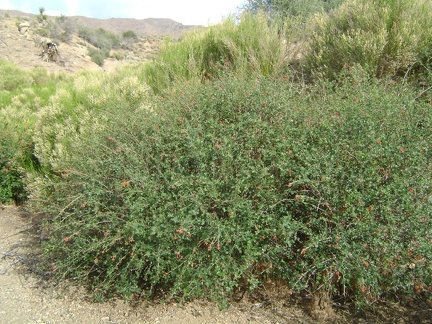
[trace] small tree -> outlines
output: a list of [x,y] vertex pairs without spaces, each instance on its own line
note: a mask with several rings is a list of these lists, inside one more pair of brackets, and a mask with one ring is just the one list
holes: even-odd
[[40,7],[39,10],[39,21],[42,23],[47,20],[47,15],[44,14],[45,10],[45,8],[44,7]]

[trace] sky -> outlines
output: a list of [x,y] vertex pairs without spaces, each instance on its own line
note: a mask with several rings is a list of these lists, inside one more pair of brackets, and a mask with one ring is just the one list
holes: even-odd
[[154,18],[169,18],[186,25],[203,25],[205,26],[217,24],[231,13],[236,13],[238,8],[244,4],[247,0],[65,0],[0,0],[0,9],[13,10],[17,10],[34,14],[39,14],[39,8],[43,7],[47,15],[57,16],[61,15],[68,16],[84,16],[92,18],[106,19],[113,18],[133,18],[137,19]]

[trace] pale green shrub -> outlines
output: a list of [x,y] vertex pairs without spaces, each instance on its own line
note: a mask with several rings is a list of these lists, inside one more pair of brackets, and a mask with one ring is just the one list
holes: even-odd
[[316,73],[325,77],[335,77],[344,66],[348,64],[359,63],[367,69],[370,74],[374,74],[385,48],[387,37],[386,21],[389,14],[387,8],[383,7],[376,8],[372,2],[365,3],[357,0],[350,0],[339,7],[332,18],[326,14],[317,14],[312,18],[311,23],[313,29],[310,42],[310,50],[307,54],[306,59],[306,65],[310,73]]
[[18,94],[10,98],[10,103],[0,109],[0,124],[2,128],[0,135],[0,201],[4,201],[9,202],[10,198],[16,202],[20,202],[25,199],[26,195],[24,190],[25,174],[29,174],[38,167],[33,155],[33,144],[32,140],[33,130],[38,110],[44,105],[44,100],[37,94],[33,88],[25,88]]
[[148,97],[149,87],[136,76],[131,76],[121,70],[112,75],[100,73],[86,73],[76,76],[73,82],[64,83],[52,97],[50,103],[38,112],[33,139],[35,146],[35,154],[45,170],[43,174],[33,175],[27,189],[30,194],[30,203],[36,208],[38,202],[49,193],[50,183],[56,171],[67,169],[72,152],[82,145],[82,140],[90,134],[100,131],[109,125],[112,114],[121,114],[123,110],[151,110]]
[[337,74],[346,66],[358,63],[372,76],[404,76],[413,64],[423,59],[422,54],[426,48],[430,48],[432,44],[432,21],[428,15],[432,10],[432,2],[425,0],[380,0],[376,1],[358,0],[348,0],[330,15],[324,14],[316,14],[309,22],[311,34],[310,43],[310,48],[305,58],[306,70],[311,74],[315,74],[329,78],[336,78]]

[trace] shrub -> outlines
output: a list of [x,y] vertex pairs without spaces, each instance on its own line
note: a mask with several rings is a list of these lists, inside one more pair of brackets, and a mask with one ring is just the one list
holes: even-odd
[[139,38],[137,34],[134,31],[130,30],[122,33],[122,35],[121,48],[124,49],[133,50],[133,47],[134,43],[138,42]]
[[273,1],[269,0],[248,0],[245,6],[246,8],[255,12],[261,10],[265,10],[269,12],[273,15],[290,16],[300,16],[307,17],[315,13],[323,11],[328,11],[332,10],[340,5],[345,0],[310,0],[306,1],[298,0]]
[[[332,79],[336,78],[345,65],[358,63],[372,76],[379,76],[404,77],[414,64],[418,62],[424,62],[428,55],[424,55],[424,49],[432,47],[432,23],[427,13],[432,10],[432,5],[430,1],[422,0],[382,0],[378,1],[350,0],[340,6],[332,15],[322,14],[314,16],[309,23],[312,27],[310,50],[305,57],[306,63],[306,70],[311,74],[316,74]],[[421,69],[421,64],[416,67]]]
[[0,59],[0,75],[2,76],[0,79],[0,90],[12,91],[17,90],[21,88],[29,86],[32,82],[32,78],[23,70],[19,68],[13,63],[9,61],[4,59]]
[[20,203],[25,197],[24,186],[23,181],[24,173],[13,164],[14,152],[11,148],[13,145],[10,140],[11,137],[6,127],[0,136],[0,203],[10,203],[13,201],[16,203]]
[[101,28],[96,29],[96,30],[84,27],[80,27],[78,30],[78,35],[92,45],[101,50],[109,50],[118,47],[120,43],[118,36],[115,34],[107,31]]
[[44,28],[38,28],[34,30],[33,33],[38,35],[42,37],[49,37],[50,35],[50,31],[48,29]]
[[100,66],[103,66],[105,58],[109,56],[110,50],[114,48],[118,48],[120,46],[120,42],[118,36],[113,33],[108,32],[101,28],[94,30],[89,28],[81,27],[78,30],[78,35],[96,48],[88,47],[88,54],[91,58],[93,62]]
[[126,57],[126,53],[124,52],[115,52],[110,56],[113,58],[119,61],[122,60],[124,60]]
[[57,274],[90,283],[93,290],[128,295],[145,289],[151,295],[164,288],[179,298],[207,297],[222,300],[237,290],[257,288],[268,278],[287,280],[294,289],[326,290],[333,294],[347,294],[359,303],[371,303],[386,296],[397,295],[428,294],[432,284],[430,230],[432,168],[430,140],[432,127],[428,104],[412,100],[415,93],[402,87],[359,82],[358,73],[348,71],[349,79],[333,91],[325,86],[308,89],[297,88],[285,79],[273,80],[228,77],[200,86],[183,84],[182,90],[160,99],[154,111],[135,109],[128,105],[116,105],[117,109],[108,114],[109,127],[95,128],[78,138],[52,179],[53,192],[46,207],[53,217],[46,223],[49,239],[45,246],[45,253],[52,258]]
[[33,80],[32,84],[37,85],[44,85],[49,83],[53,78],[51,75],[49,75],[46,69],[42,67],[36,66],[37,67],[33,67],[29,72]]
[[[8,77],[15,77],[20,76],[26,79],[33,80],[31,88],[20,89],[18,85],[14,91],[3,91],[2,106],[0,110],[0,125],[2,125],[2,132],[0,132],[0,201],[9,202],[13,200],[17,203],[21,202],[26,198],[25,185],[26,173],[31,173],[38,169],[39,165],[38,161],[34,155],[34,144],[32,140],[33,130],[38,112],[47,102],[55,90],[57,79],[47,75],[47,70],[37,67],[29,71],[25,71],[14,66],[11,70],[15,74]],[[25,83],[20,85],[25,87]]]
[[147,109],[147,103],[142,101],[148,96],[148,87],[140,81],[138,77],[131,75],[130,70],[126,68],[113,74],[93,73],[83,73],[75,75],[73,80],[67,80],[58,86],[56,93],[51,96],[49,103],[38,112],[36,124],[34,128],[35,132],[33,139],[36,146],[36,155],[47,169],[56,170],[64,168],[70,156],[70,149],[75,145],[79,145],[79,138],[104,126],[107,120],[104,116],[106,112],[123,105],[140,109]]
[[19,204],[23,202],[26,197],[24,189],[24,173],[20,170],[16,169],[8,163],[0,163],[1,172],[0,179],[0,203],[12,203]]
[[0,202],[11,202],[12,200],[18,203],[24,200],[25,196],[24,183],[25,173],[23,167],[31,169],[33,165],[32,154],[31,130],[35,120],[34,115],[36,108],[40,104],[40,100],[36,97],[34,92],[30,89],[25,89],[18,95],[11,97],[11,103],[0,110],[0,123],[3,127],[0,137]]
[[95,48],[88,47],[88,54],[93,62],[102,67],[104,64],[105,59],[109,53],[109,52]]
[[133,39],[131,40],[136,41],[138,40],[138,36],[134,31],[130,30],[126,31],[122,33],[122,37],[125,39]]

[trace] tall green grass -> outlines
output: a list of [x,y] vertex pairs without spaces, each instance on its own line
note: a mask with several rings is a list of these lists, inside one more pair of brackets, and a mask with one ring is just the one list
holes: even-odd
[[244,75],[260,75],[268,77],[283,74],[290,75],[301,72],[305,80],[335,79],[343,69],[353,65],[360,65],[370,77],[410,79],[428,78],[431,69],[432,23],[428,14],[432,9],[431,1],[421,0],[382,0],[376,1],[348,0],[332,11],[317,13],[306,19],[302,16],[272,17],[263,11],[253,14],[247,11],[237,20],[232,17],[215,26],[188,34],[179,42],[169,42],[162,48],[159,56],[146,68],[146,82],[158,93],[175,83],[193,79],[199,82],[218,77],[220,70],[229,70]]
[[295,46],[287,46],[298,36],[301,29],[300,19],[292,18],[286,21],[278,19],[270,21],[267,15],[261,12],[255,15],[250,12],[245,12],[238,21],[233,17],[228,18],[221,24],[187,34],[179,43],[168,42],[161,50],[157,58],[147,66],[146,75],[146,82],[157,92],[167,88],[175,82],[182,82],[186,80],[197,79],[201,81],[218,77],[219,70],[228,70],[245,75],[251,75],[256,74],[271,77],[287,71],[289,64],[297,54]]
[[0,76],[1,74],[0,83],[0,91],[13,91],[21,88],[30,86],[33,81],[31,76],[23,70],[17,67],[16,65],[9,61],[4,59],[0,59]]

